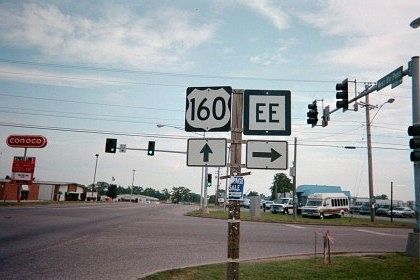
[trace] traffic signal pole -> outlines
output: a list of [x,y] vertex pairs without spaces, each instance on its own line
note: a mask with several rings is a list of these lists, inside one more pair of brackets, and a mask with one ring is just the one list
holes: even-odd
[[[411,233],[409,233],[406,249],[408,255],[413,257],[417,257],[418,262],[420,262],[420,208],[420,162],[413,162],[414,168],[414,179],[415,201],[416,223],[415,230]],[[409,74],[412,78],[412,111],[413,125],[420,124],[420,110],[419,106],[420,100],[419,61],[419,56],[416,56],[411,59],[409,70]]]
[[369,201],[369,205],[371,221],[372,223],[375,221],[374,200],[373,179],[373,166],[372,157],[371,136],[371,127],[369,101],[369,95],[365,95],[366,111],[366,118],[367,140],[368,162],[368,169]]

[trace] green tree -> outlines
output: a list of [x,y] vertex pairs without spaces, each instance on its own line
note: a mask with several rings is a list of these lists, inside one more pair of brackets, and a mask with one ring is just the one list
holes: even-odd
[[113,199],[117,197],[117,186],[112,184],[111,185],[110,184],[106,193],[107,196]]
[[96,183],[96,188],[95,186],[96,191],[100,194],[98,195],[106,195],[108,189],[110,185],[106,182],[105,182],[100,181]]
[[171,195],[171,199],[173,203],[177,204],[182,201],[188,201],[189,199],[189,195],[191,191],[187,188],[183,187],[173,187],[172,190]]
[[373,197],[376,199],[380,199],[384,200],[388,199],[388,196],[386,194],[383,194],[379,195]]
[[250,191],[247,196],[249,197],[250,196],[258,196],[258,192],[254,191]]
[[277,193],[284,193],[289,192],[293,190],[293,185],[291,182],[290,178],[289,178],[283,173],[276,173],[274,177],[272,186],[270,187],[271,191],[271,200],[275,200],[277,196]]

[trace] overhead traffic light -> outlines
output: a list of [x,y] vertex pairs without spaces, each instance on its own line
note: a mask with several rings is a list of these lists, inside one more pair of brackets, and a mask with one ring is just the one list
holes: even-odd
[[409,141],[409,145],[411,149],[413,149],[415,150],[411,152],[410,156],[410,160],[414,162],[420,162],[420,124],[416,124],[412,126],[409,126],[408,129],[408,135],[414,137]]
[[329,106],[326,106],[323,110],[322,122],[322,126],[325,127],[328,125],[328,121],[330,120],[330,110]]
[[348,79],[346,79],[340,83],[337,83],[336,86],[337,93],[336,94],[336,98],[339,99],[336,103],[336,107],[339,108],[343,108],[343,112],[347,110],[348,110]]
[[312,126],[313,127],[317,125],[318,119],[318,112],[316,100],[314,100],[313,103],[309,104],[308,105],[308,110],[307,115],[308,119],[307,120],[307,124],[311,124]]
[[149,141],[148,144],[148,151],[147,155],[149,156],[153,156],[155,152],[155,141]]
[[106,141],[105,152],[108,153],[116,153],[117,141],[117,139],[109,138],[107,138]]
[[208,174],[207,183],[207,187],[211,187],[212,185],[212,174]]

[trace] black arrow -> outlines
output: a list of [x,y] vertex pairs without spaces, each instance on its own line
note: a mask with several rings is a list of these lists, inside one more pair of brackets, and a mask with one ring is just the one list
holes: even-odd
[[280,154],[272,148],[270,152],[253,152],[252,155],[253,157],[266,158],[271,158],[271,162],[275,161],[277,159],[283,155]]
[[209,145],[208,146],[207,142],[201,150],[200,153],[203,153],[203,160],[204,162],[208,162],[209,160],[209,153],[213,153]]

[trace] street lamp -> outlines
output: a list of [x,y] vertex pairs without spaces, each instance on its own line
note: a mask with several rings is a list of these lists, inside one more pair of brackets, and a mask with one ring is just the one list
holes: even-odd
[[92,188],[92,193],[91,197],[93,200],[93,196],[95,195],[93,195],[95,183],[96,181],[96,176],[97,166],[99,154],[95,154],[96,159],[95,166],[93,181]]
[[420,17],[416,18],[418,19],[413,20],[410,24],[411,27],[415,29],[419,27],[420,25]]
[[[207,206],[207,183],[203,182],[206,180],[207,182],[208,172],[208,168],[206,165],[203,169],[202,167],[201,178],[201,184],[200,203],[200,208],[206,208]],[[168,127],[184,131],[184,129],[180,127],[170,125],[160,124],[155,125],[159,128]],[[192,132],[199,135],[205,138],[206,135],[204,131],[203,134],[196,132]]]
[[131,189],[130,202],[132,202],[133,189],[134,185],[134,178],[136,170],[134,168],[133,170],[132,185]]

